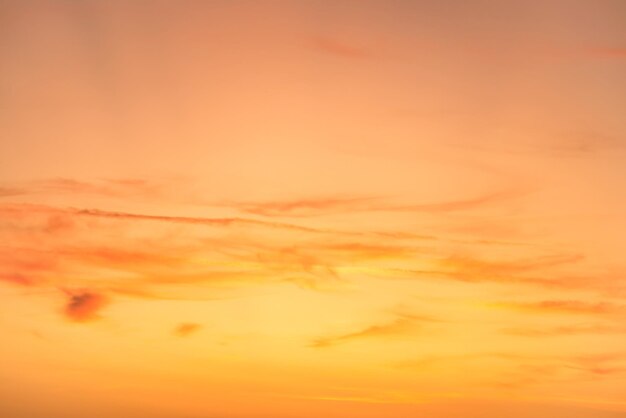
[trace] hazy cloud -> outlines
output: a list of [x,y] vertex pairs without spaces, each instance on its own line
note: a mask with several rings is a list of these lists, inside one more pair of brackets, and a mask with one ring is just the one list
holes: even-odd
[[603,325],[566,325],[560,326],[539,328],[537,327],[515,327],[505,328],[499,331],[505,334],[527,337],[548,337],[571,336],[591,334],[609,335],[614,334],[621,334],[626,333],[626,327]]
[[362,59],[371,57],[371,54],[365,48],[351,44],[343,40],[335,38],[321,36],[311,37],[311,42],[313,47],[318,50],[332,55],[352,59]]
[[563,314],[600,315],[604,315],[624,312],[623,306],[607,302],[592,302],[577,300],[544,300],[536,302],[510,302],[494,304],[494,306],[507,309],[517,310],[523,312],[546,314],[546,313]]
[[341,213],[374,212],[404,212],[443,213],[470,210],[480,207],[514,199],[528,193],[530,191],[515,188],[486,193],[472,197],[439,202],[416,204],[395,204],[385,203],[381,198],[367,197],[337,198],[326,198],[286,201],[232,204],[232,206],[244,212],[269,217],[294,217],[317,216]]
[[175,328],[173,332],[175,336],[182,337],[186,337],[196,333],[201,330],[202,327],[203,326],[197,323],[186,322],[180,324]]
[[333,346],[357,340],[373,338],[382,338],[382,339],[412,334],[421,330],[423,325],[427,324],[431,324],[438,321],[430,317],[404,314],[398,314],[392,321],[367,327],[359,331],[333,336],[319,338],[313,341],[310,346],[317,348],[321,348]]

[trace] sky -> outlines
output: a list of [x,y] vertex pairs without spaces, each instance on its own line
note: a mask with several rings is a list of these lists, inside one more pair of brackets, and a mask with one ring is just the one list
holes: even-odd
[[0,415],[12,418],[346,418],[502,418],[626,418],[626,257],[626,3],[619,0],[466,1],[352,0],[0,0]]

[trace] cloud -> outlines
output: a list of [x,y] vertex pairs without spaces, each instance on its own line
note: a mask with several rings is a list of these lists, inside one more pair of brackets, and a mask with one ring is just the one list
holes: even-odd
[[177,326],[173,331],[174,335],[180,337],[187,337],[191,335],[196,333],[202,329],[202,325],[195,323],[185,322],[187,323],[182,323]]
[[384,259],[403,259],[408,257],[423,249],[405,245],[399,245],[365,242],[349,242],[327,243],[317,246],[315,244],[307,245],[307,247],[346,261],[370,261]]
[[582,254],[559,254],[519,260],[503,261],[490,261],[464,256],[455,255],[444,259],[441,263],[443,270],[456,275],[460,278],[466,280],[489,280],[489,277],[499,277],[505,275],[509,276],[514,274],[523,273],[564,265],[578,263],[586,257]]
[[75,261],[92,266],[103,267],[109,269],[132,269],[139,271],[145,269],[162,271],[167,268],[177,268],[186,261],[178,254],[173,254],[169,252],[164,253],[151,251],[123,248],[121,245],[119,248],[111,247],[82,247],[84,248],[73,247],[61,250],[57,250],[57,254]]
[[66,178],[58,178],[34,182],[31,185],[35,192],[40,192],[72,194],[86,194],[101,195],[109,197],[125,197],[139,193],[144,193],[148,188],[148,183],[144,181],[111,181],[89,182]]
[[60,269],[60,261],[51,254],[45,252],[32,249],[6,246],[0,246],[0,280],[14,284],[28,286],[43,285],[47,275],[59,273]]
[[527,353],[521,352],[479,352],[475,353],[443,355],[437,354],[424,356],[418,359],[396,363],[395,367],[402,369],[423,371],[427,369],[441,371],[446,370],[453,371],[455,376],[461,373],[468,376],[476,376],[473,385],[506,389],[517,389],[540,384],[569,381],[579,382],[583,379],[598,380],[610,375],[621,374],[626,371],[626,355],[622,353],[605,353],[584,355]]
[[18,188],[12,188],[0,187],[0,198],[5,197],[11,197],[26,194],[26,191],[22,190]]
[[578,356],[572,359],[567,367],[594,375],[603,375],[620,374],[626,371],[626,353],[617,353],[609,353],[588,355]]
[[320,234],[333,233],[340,233],[342,232],[314,228],[286,223],[261,221],[259,220],[235,217],[217,218],[180,216],[158,215],[124,212],[95,209],[61,208],[57,207],[33,204],[5,204],[0,206],[0,212],[8,216],[18,217],[29,216],[38,214],[57,215],[72,215],[78,217],[88,217],[108,219],[114,219],[122,221],[148,221],[174,223],[179,224],[202,225],[218,227],[224,227],[241,225],[242,226],[255,226],[274,229],[281,229],[290,231],[314,233]]
[[591,302],[576,300],[545,300],[536,302],[510,302],[494,304],[493,306],[497,307],[525,312],[543,314],[547,313],[562,314],[597,315],[603,315],[612,314],[625,311],[623,306],[607,302]]
[[613,326],[601,325],[569,325],[567,326],[561,326],[541,328],[523,327],[518,327],[504,328],[499,331],[504,334],[528,337],[540,337],[567,336],[591,334],[617,334],[626,333],[626,328]]
[[563,277],[550,272],[550,269],[580,262],[586,258],[581,254],[557,254],[514,260],[486,260],[475,257],[452,255],[438,259],[429,259],[428,264],[431,268],[417,269],[395,267],[370,269],[370,273],[376,276],[387,277],[399,279],[446,280],[469,283],[498,283],[504,285],[524,285],[555,289],[601,289],[605,283],[597,283],[591,280],[583,280],[573,277]]
[[397,317],[391,321],[383,324],[369,326],[362,330],[355,332],[334,336],[318,338],[310,344],[311,347],[320,348],[328,347],[363,339],[376,338],[384,338],[401,336],[413,333],[419,331],[424,324],[439,322],[431,317],[402,314],[397,314]]
[[514,327],[501,329],[500,332],[504,334],[528,337],[547,337],[570,336],[592,334],[610,335],[611,334],[621,334],[626,333],[626,328],[606,325],[568,325],[564,326],[548,327],[543,328],[521,327]]
[[325,198],[269,202],[230,204],[241,212],[270,217],[309,217],[343,213],[374,212],[411,212],[434,213],[444,213],[469,210],[513,199],[527,193],[529,190],[515,189],[507,189],[498,191],[481,194],[474,197],[438,202],[408,205],[389,204],[383,202],[381,198],[371,197],[335,198]]
[[23,274],[19,273],[6,273],[4,274],[0,274],[0,281],[3,281],[19,285],[28,286],[35,284],[35,281],[31,278]]
[[94,291],[84,290],[66,290],[64,291],[68,298],[64,311],[65,316],[72,321],[77,322],[88,322],[96,320],[100,318],[99,312],[108,305],[109,301],[108,297],[103,294]]
[[[274,234],[276,227],[257,226],[257,222],[245,223],[248,239],[229,232],[231,223],[218,220],[216,228],[206,230],[196,226],[215,225],[215,219],[160,216],[102,211],[97,212],[58,208],[41,205],[17,205],[0,205],[4,220],[10,221],[0,232],[0,238],[12,245],[0,247],[0,279],[17,285],[35,285],[45,288],[81,288],[87,281],[81,277],[89,277],[88,286],[96,286],[107,293],[150,299],[207,300],[232,296],[231,291],[252,285],[291,282],[303,287],[322,291],[340,282],[334,267],[339,263],[361,262],[371,257],[375,259],[402,250],[360,241],[344,241],[341,234],[315,232],[313,241],[299,229],[288,228],[285,234]],[[161,224],[148,229],[143,227],[144,220]],[[79,221],[84,217],[93,217],[101,221]],[[169,224],[181,225],[174,229]]]
[[587,49],[587,53],[593,56],[605,58],[626,58],[626,47],[592,47]]
[[77,215],[83,216],[128,220],[156,221],[173,223],[190,224],[213,226],[229,226],[240,225],[257,226],[276,229],[281,229],[315,233],[323,233],[328,232],[323,230],[290,224],[273,222],[268,222],[251,219],[233,217],[225,218],[192,217],[178,216],[154,215],[108,211],[96,209],[78,209],[71,212]]
[[[245,288],[289,283],[315,291],[333,291],[351,289],[361,285],[360,276],[367,275],[375,278],[445,280],[470,283],[491,282],[507,286],[528,285],[569,289],[578,286],[601,287],[604,283],[566,281],[554,275],[550,269],[577,263],[584,258],[582,254],[558,254],[512,257],[506,260],[450,255],[454,251],[475,243],[455,241],[452,250],[447,239],[405,231],[383,233],[364,230],[344,231],[279,222],[238,217],[221,218],[159,215],[98,209],[65,208],[30,204],[1,204],[0,241],[10,243],[0,247],[0,280],[16,285],[40,287],[44,289],[71,288],[97,288],[99,295],[121,295],[146,299],[209,300],[238,297]],[[418,328],[421,323],[401,314],[392,321],[348,334],[317,339],[314,346],[329,346],[368,337],[402,334],[404,328]],[[327,199],[284,203],[267,207],[279,211],[313,211],[380,204],[379,200]],[[105,304],[109,299],[85,296],[87,302]],[[516,251],[528,251],[521,247]]]
[[371,53],[364,48],[351,44],[339,39],[322,36],[316,36],[311,38],[311,45],[317,50],[333,55],[345,58],[354,59],[358,59],[371,58]]
[[585,126],[537,130],[533,127],[527,126],[523,128],[530,133],[524,137],[509,141],[501,141],[500,138],[504,136],[510,136],[515,139],[519,134],[518,130],[502,131],[497,135],[478,143],[474,141],[465,143],[454,142],[448,145],[466,150],[515,156],[533,156],[543,158],[561,159],[566,158],[584,158],[608,151],[621,151],[624,147],[624,142],[619,136],[599,130],[594,127]]
[[[420,234],[404,232],[354,231],[314,227],[290,223],[238,217],[227,217],[221,218],[178,216],[161,215],[103,210],[97,209],[65,208],[32,204],[2,204],[0,208],[0,213],[7,217],[19,220],[26,217],[39,216],[47,216],[46,232],[57,232],[70,231],[75,225],[76,220],[82,218],[95,218],[125,221],[156,222],[176,224],[201,225],[219,228],[238,227],[255,227],[268,229],[281,230],[286,232],[314,234],[341,237],[360,237],[364,238],[394,240],[446,241],[460,244],[513,245],[508,242],[484,240],[463,240]],[[308,216],[325,213],[326,208],[332,212],[336,211],[349,213],[363,211],[399,211],[408,210],[407,207],[385,207],[363,206],[359,208],[350,206],[354,200],[349,199],[344,201],[333,203],[327,200],[322,203],[310,203],[311,212],[307,211]],[[299,207],[300,203],[294,202],[276,202],[264,204],[236,204],[242,211],[269,217],[278,216],[288,207]],[[470,203],[458,201],[459,205],[465,205]],[[520,243],[512,243],[518,247]]]
[[243,203],[232,205],[243,212],[270,217],[275,216],[297,217],[312,216],[323,214],[343,213],[348,212],[370,210],[372,202],[380,199],[373,197],[352,197],[350,198],[321,198],[271,202]]
[[[45,287],[81,287],[85,282],[78,277],[90,277],[88,286],[96,285],[108,293],[159,299],[210,299],[216,297],[233,297],[229,292],[248,286],[287,283],[316,291],[340,290],[355,287],[356,274],[364,274],[375,278],[445,280],[470,283],[491,282],[508,286],[525,285],[564,289],[583,288],[600,288],[605,282],[566,280],[549,273],[551,268],[577,263],[584,258],[581,254],[559,254],[503,260],[450,255],[446,239],[403,232],[398,234],[361,231],[340,231],[244,218],[214,218],[158,215],[90,209],[60,208],[46,205],[4,204],[0,208],[5,227],[0,230],[0,239],[12,245],[0,248],[0,280],[18,285],[37,285]],[[202,283],[203,294],[191,294]],[[411,268],[417,264],[427,266],[422,270]],[[149,222],[156,224],[148,229],[142,225]],[[233,230],[245,231],[245,235],[233,234]],[[474,245],[470,242],[454,242],[459,245]]]
[[444,202],[403,206],[395,208],[396,211],[409,211],[422,212],[439,213],[452,212],[472,209],[486,205],[508,200],[518,197],[529,192],[516,189],[508,189],[484,194],[466,199],[453,200]]
[[18,187],[6,188],[0,188],[0,197],[5,196],[25,195],[34,194],[56,194],[79,195],[97,195],[112,198],[147,197],[154,197],[160,195],[163,185],[146,180],[138,179],[107,179],[95,181],[86,181],[67,178],[55,178],[51,179],[38,180],[22,183]]

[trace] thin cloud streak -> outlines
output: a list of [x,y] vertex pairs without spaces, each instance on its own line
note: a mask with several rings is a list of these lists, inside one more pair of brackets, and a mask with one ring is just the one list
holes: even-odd
[[626,58],[626,47],[613,47],[606,46],[602,47],[593,47],[587,49],[587,53],[592,56],[600,57],[605,58]]
[[233,204],[232,207],[246,213],[271,217],[310,217],[344,213],[373,212],[398,212],[435,213],[444,213],[470,210],[514,199],[528,193],[528,190],[512,189],[487,193],[466,199],[462,199],[431,203],[408,205],[393,205],[383,203],[380,198],[370,197],[336,198],[330,198],[258,203],[254,204],[248,203]]
[[550,313],[555,314],[594,315],[600,315],[600,316],[617,314],[626,312],[623,305],[606,302],[591,302],[579,300],[545,300],[536,302],[508,302],[493,304],[492,306],[500,308],[538,314],[546,314]]
[[547,328],[516,327],[504,328],[499,331],[504,334],[531,338],[536,337],[559,337],[564,336],[595,335],[605,335],[626,334],[626,327],[613,326],[607,325],[562,325],[564,326],[546,327]]
[[432,324],[440,321],[430,317],[402,314],[398,314],[396,318],[389,322],[378,325],[373,325],[359,331],[335,336],[317,338],[309,346],[316,348],[324,348],[359,340],[372,338],[385,340],[394,337],[410,335],[420,331],[425,324]]
[[311,43],[314,49],[332,55],[349,59],[362,59],[371,58],[371,53],[364,48],[350,44],[344,41],[334,38],[322,36],[311,37]]

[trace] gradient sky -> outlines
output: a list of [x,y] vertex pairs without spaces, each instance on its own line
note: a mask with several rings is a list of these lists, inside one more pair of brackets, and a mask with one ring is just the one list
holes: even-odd
[[416,418],[626,418],[626,1],[521,1],[297,0],[289,1],[163,0],[0,0],[0,416],[11,418]]

